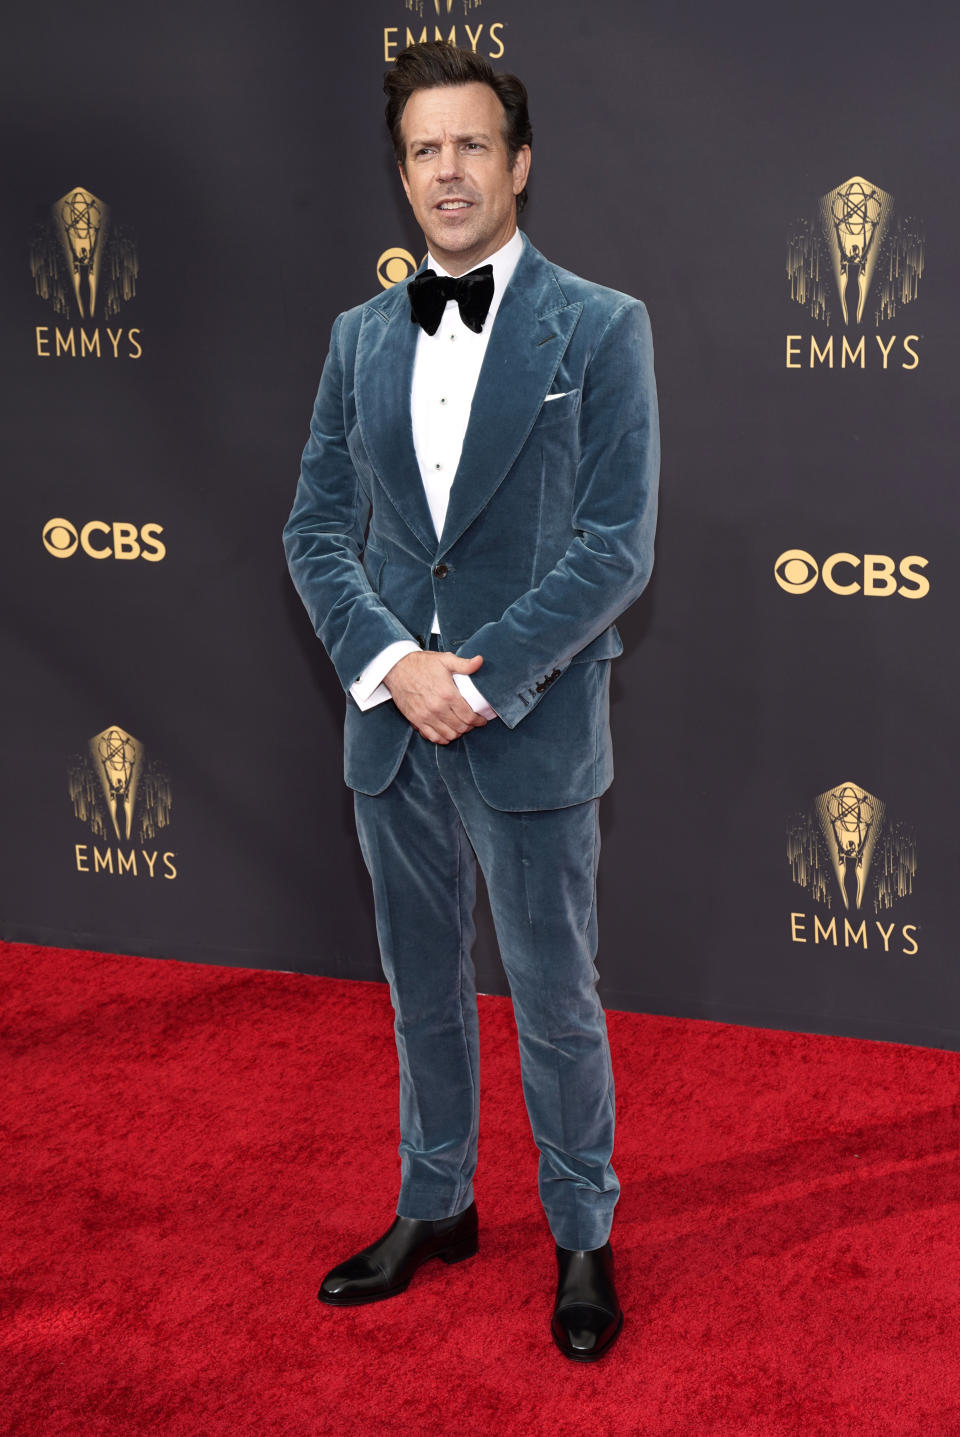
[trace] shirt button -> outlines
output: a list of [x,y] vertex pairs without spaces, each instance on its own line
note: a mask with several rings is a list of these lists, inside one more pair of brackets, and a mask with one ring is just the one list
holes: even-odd
[[445,405],[447,401],[445,397],[441,397],[440,402],[441,405]]
[[433,575],[439,579],[443,579],[449,573],[448,566],[441,562],[436,565],[433,570]]
[[442,467],[442,466],[439,462],[434,465],[435,470],[439,471]]

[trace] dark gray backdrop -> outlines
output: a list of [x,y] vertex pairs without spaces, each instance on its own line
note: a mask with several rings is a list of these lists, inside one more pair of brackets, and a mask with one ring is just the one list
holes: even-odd
[[[951,755],[957,726],[953,648],[957,358],[955,11],[942,2],[908,25],[902,8],[609,3],[381,0],[311,6],[262,0],[134,12],[112,0],[91,10],[57,1],[8,21],[3,63],[4,189],[0,256],[6,513],[0,538],[5,609],[3,936],[141,954],[368,978],[379,976],[371,908],[341,773],[342,694],[285,575],[279,540],[333,316],[379,290],[378,260],[390,248],[422,253],[397,182],[380,113],[384,49],[437,24],[523,76],[530,87],[536,144],[526,231],[558,263],[646,299],[654,325],[664,440],[662,519],[654,583],[621,625],[627,652],[614,668],[617,782],[605,801],[600,956],[604,999],[613,1006],[956,1046],[960,1041],[953,905],[960,795]],[[829,327],[789,297],[787,239],[816,221],[818,200],[854,176],[895,197],[886,243],[922,227],[927,262],[912,302],[876,322],[877,276],[862,326],[842,326],[826,236],[819,242],[832,309]],[[113,235],[131,236],[139,265],[135,294],[112,317],[59,314],[36,292],[29,265],[56,201],[80,186],[109,207]],[[139,842],[147,786],[141,785],[130,841],[118,840],[96,782],[100,835],[70,802],[70,773],[98,777],[88,740],[114,726],[137,740],[137,763],[173,798],[169,824]],[[820,564],[833,553],[925,558],[926,596],[786,591],[774,581],[774,561],[796,547]],[[874,834],[861,909],[848,910],[813,803],[848,784]],[[163,561],[50,554],[40,536],[50,519],[163,526]],[[825,878],[816,892],[793,880],[787,831],[803,834]],[[912,891],[877,910],[877,878],[915,853]],[[57,329],[101,333],[102,357],[53,352]],[[503,986],[486,921],[477,954],[484,989]],[[839,365],[841,335],[865,340],[866,367]],[[835,366],[809,365],[809,337],[836,344]],[[785,364],[790,334],[802,366]]]

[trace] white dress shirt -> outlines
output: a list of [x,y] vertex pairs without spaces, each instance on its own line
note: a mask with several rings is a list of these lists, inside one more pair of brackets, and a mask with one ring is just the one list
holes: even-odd
[[[437,332],[431,336],[421,329],[418,337],[411,389],[411,417],[415,451],[430,512],[438,538],[443,530],[451,487],[459,464],[477,381],[498,309],[522,251],[522,238],[516,230],[509,241],[485,261],[493,266],[494,295],[480,334],[475,334],[462,322],[456,301],[448,301]],[[361,710],[366,710],[392,697],[382,679],[405,654],[419,651],[416,643],[406,640],[392,643],[373,658],[349,690]],[[453,674],[454,683],[473,710],[489,720],[498,717],[468,675]],[[427,265],[440,275],[448,274],[430,254]],[[439,633],[439,621],[435,613],[431,632]]]

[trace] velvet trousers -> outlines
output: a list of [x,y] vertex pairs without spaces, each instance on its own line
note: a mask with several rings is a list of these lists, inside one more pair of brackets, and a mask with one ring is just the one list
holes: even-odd
[[472,958],[477,861],[486,881],[503,965],[510,987],[518,1031],[524,1098],[539,1156],[539,1194],[555,1241],[568,1249],[594,1249],[606,1243],[620,1187],[611,1164],[614,1130],[614,1090],[605,1017],[596,989],[596,874],[599,851],[598,800],[547,811],[503,812],[487,805],[476,789],[463,740],[439,747],[414,734],[395,780],[379,795],[354,794],[357,828],[364,860],[371,875],[382,964],[391,991],[400,1074],[401,1186],[397,1212],[409,1218],[438,1219],[458,1214],[472,1202],[479,1119],[480,1065],[475,979]]

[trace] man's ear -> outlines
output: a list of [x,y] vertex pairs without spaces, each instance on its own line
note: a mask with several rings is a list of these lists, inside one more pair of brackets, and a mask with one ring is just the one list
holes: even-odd
[[513,186],[514,194],[519,195],[527,182],[531,165],[531,150],[529,145],[524,145],[518,149],[512,166]]

